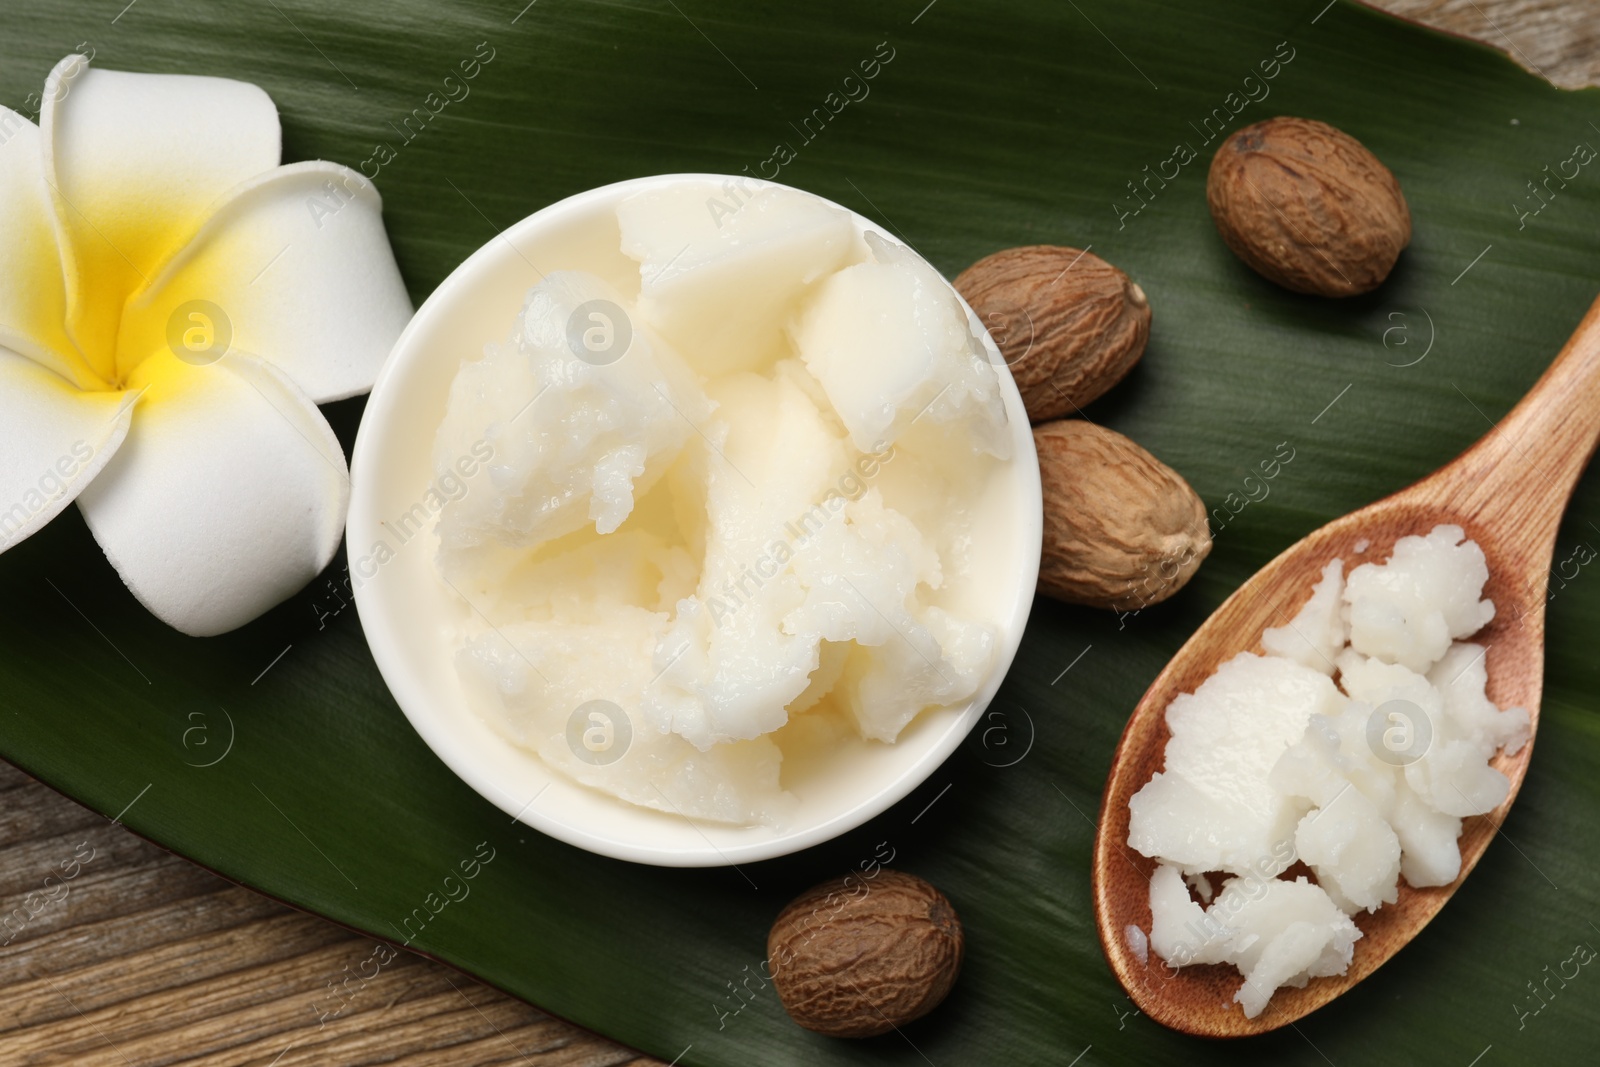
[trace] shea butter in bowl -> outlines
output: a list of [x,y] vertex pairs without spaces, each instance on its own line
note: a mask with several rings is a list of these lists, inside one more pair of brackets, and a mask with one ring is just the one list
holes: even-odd
[[412,726],[453,771],[512,817],[565,842],[611,857],[676,867],[737,864],[791,853],[852,829],[911,792],[961,743],[993,697],[1016,652],[1035,590],[1041,538],[1041,489],[1028,417],[1000,354],[956,291],[905,244],[849,210],[789,187],[715,175],[667,175],[618,183],[562,200],[507,229],[464,262],[421,306],[373,388],[354,451],[347,552],[360,618],[380,671]]

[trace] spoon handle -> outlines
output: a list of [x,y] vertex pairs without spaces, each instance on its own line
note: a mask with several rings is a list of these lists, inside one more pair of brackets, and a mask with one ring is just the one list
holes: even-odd
[[1563,510],[1600,437],[1600,299],[1596,300],[1556,359],[1523,399],[1489,432],[1460,457],[1418,486],[1433,495],[1445,492],[1454,508],[1488,526],[1500,528],[1532,550],[1551,549]]

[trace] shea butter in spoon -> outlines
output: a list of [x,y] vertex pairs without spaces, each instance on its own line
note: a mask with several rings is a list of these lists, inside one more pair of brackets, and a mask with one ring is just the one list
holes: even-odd
[[[1451,464],[1408,489],[1327,524],[1273,559],[1220,606],[1157,677],[1131,716],[1113,760],[1096,833],[1093,886],[1098,930],[1112,969],[1141,1010],[1158,1023],[1215,1038],[1260,1033],[1292,1022],[1337,996],[1383,964],[1437,915],[1495,838],[1528,768],[1542,688],[1545,589],[1561,512],[1600,435],[1600,307],[1597,302],[1540,383],[1489,434]],[[1266,965],[1258,999],[1242,1006],[1240,972],[1225,966],[1168,966],[1151,936],[1153,910],[1194,908],[1177,869],[1159,865],[1130,845],[1131,802],[1164,768],[1182,694],[1197,694],[1237,656],[1258,650],[1315,663],[1325,654],[1334,660],[1347,698],[1380,707],[1396,694],[1420,706],[1437,698],[1445,713],[1432,740],[1440,756],[1416,760],[1399,774],[1386,816],[1382,793],[1351,763],[1344,799],[1325,792],[1348,729],[1333,682],[1312,668],[1282,694],[1309,726],[1315,713],[1327,721],[1314,731],[1274,720],[1277,753],[1263,736],[1249,751],[1256,770],[1297,744],[1305,758],[1292,768],[1296,800],[1279,806],[1276,792],[1247,791],[1273,815],[1271,828],[1218,843],[1235,849],[1224,868],[1261,861],[1252,882],[1274,881],[1293,853],[1275,853],[1279,829],[1292,827],[1299,857],[1328,871],[1317,890],[1336,904],[1330,884],[1356,912],[1337,907],[1362,936],[1356,941],[1324,903],[1280,948],[1275,959],[1239,957],[1247,972]],[[1365,588],[1362,565],[1349,571],[1347,599],[1328,569],[1333,560],[1404,558],[1418,548],[1411,539],[1449,542],[1444,551],[1415,559],[1433,592],[1406,607],[1403,583]],[[1345,608],[1358,663],[1337,652],[1339,635],[1312,623]],[[1392,845],[1354,794],[1373,802],[1400,845],[1401,880],[1391,887]],[[1293,909],[1306,905],[1306,890],[1239,886],[1230,903],[1252,924],[1240,892],[1294,893]],[[1339,838],[1361,821],[1368,827],[1349,839],[1363,853],[1331,857]],[[1301,835],[1301,806],[1309,802],[1330,812]],[[1481,550],[1482,565],[1462,567],[1463,537]],[[1453,736],[1457,714],[1484,727]],[[1404,673],[1424,676],[1426,685],[1406,694]],[[1400,782],[1427,807],[1401,804]],[[1378,745],[1399,723],[1378,718]],[[1489,741],[1502,746],[1484,766],[1483,746]],[[1483,653],[1453,645],[1468,634]],[[1263,637],[1291,624],[1302,633]],[[1301,937],[1325,942],[1314,955]],[[1240,956],[1238,943],[1215,954]],[[1448,710],[1459,699],[1472,707]]]
[[[1489,577],[1482,550],[1457,527],[1440,525],[1426,535],[1401,537],[1388,561],[1362,563],[1345,578],[1343,560],[1330,561],[1299,612],[1261,639],[1265,654],[1241,653],[1168,707],[1164,769],[1131,798],[1128,844],[1159,863],[1150,881],[1149,948],[1172,968],[1208,963],[1233,963],[1245,979],[1233,996],[1250,1020],[1264,1012],[1275,989],[1347,972],[1362,934],[1351,918],[1397,902],[1400,879],[1417,888],[1450,885],[1460,872],[1461,819],[1494,810],[1509,794],[1509,778],[1489,763],[1500,750],[1512,756],[1529,740],[1529,718],[1524,708],[1498,709],[1486,696],[1486,648],[1469,640],[1496,612],[1480,592]],[[1296,861],[1310,869],[1313,878],[1287,876]]]

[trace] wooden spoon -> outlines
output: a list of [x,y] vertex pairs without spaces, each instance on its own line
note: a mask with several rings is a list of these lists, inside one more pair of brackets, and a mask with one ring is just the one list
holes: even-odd
[[1099,936],[1112,969],[1139,1009],[1163,1026],[1206,1037],[1235,1037],[1261,1033],[1289,1024],[1338,996],[1381,966],[1430,921],[1478,862],[1516,797],[1529,764],[1532,741],[1513,756],[1498,754],[1492,763],[1511,780],[1506,801],[1486,815],[1466,819],[1460,840],[1461,872],[1454,885],[1417,889],[1401,880],[1397,902],[1355,919],[1363,935],[1346,975],[1312,979],[1303,989],[1281,988],[1258,1017],[1248,1020],[1232,999],[1243,978],[1232,966],[1204,965],[1171,969],[1152,951],[1144,963],[1130,948],[1124,931],[1131,925],[1150,931],[1148,882],[1156,863],[1128,847],[1129,800],[1163,765],[1168,732],[1164,712],[1175,696],[1195,690],[1219,665],[1241,651],[1258,649],[1264,628],[1285,623],[1305,603],[1326,562],[1341,557],[1349,568],[1364,560],[1383,561],[1401,536],[1426,533],[1440,523],[1459,524],[1486,554],[1489,572],[1485,593],[1496,605],[1496,617],[1472,640],[1487,645],[1488,695],[1499,707],[1523,706],[1537,729],[1542,680],[1546,591],[1560,516],[1600,434],[1600,304],[1598,299],[1551,367],[1505,419],[1453,462],[1413,486],[1323,526],[1279,555],[1230,596],[1192,636],[1155,680],[1132,713],[1116,751],[1102,802],[1091,875]]

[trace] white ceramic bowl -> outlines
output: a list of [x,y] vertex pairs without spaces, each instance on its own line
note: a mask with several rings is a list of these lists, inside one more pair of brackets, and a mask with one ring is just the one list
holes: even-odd
[[[361,622],[378,667],[401,709],[424,740],[457,775],[513,818],[567,843],[610,857],[668,866],[718,866],[773,858],[828,840],[881,813],[924,781],[960,744],[991,701],[1018,648],[1035,588],[1042,534],[1041,490],[1032,436],[1023,404],[1009,373],[1000,374],[1014,439],[1014,457],[988,487],[967,602],[955,605],[993,623],[1000,633],[995,667],[973,700],[961,705],[924,711],[893,746],[851,740],[823,761],[785,766],[783,784],[800,799],[796,814],[782,830],[703,823],[628,804],[554,774],[536,755],[505,740],[469,707],[453,665],[453,653],[472,609],[435,575],[433,524],[402,542],[395,523],[423,498],[431,478],[431,450],[453,378],[462,360],[509,336],[528,289],[551,270],[580,268],[605,277],[630,298],[638,295],[638,265],[622,256],[615,207],[634,192],[682,182],[725,182],[725,175],[648,176],[595,189],[550,205],[504,231],[461,264],[424,303],[397,343],[371,394],[354,448],[347,544]],[[871,222],[852,213],[861,230],[898,240]],[[1003,360],[973,315],[997,368]]]

